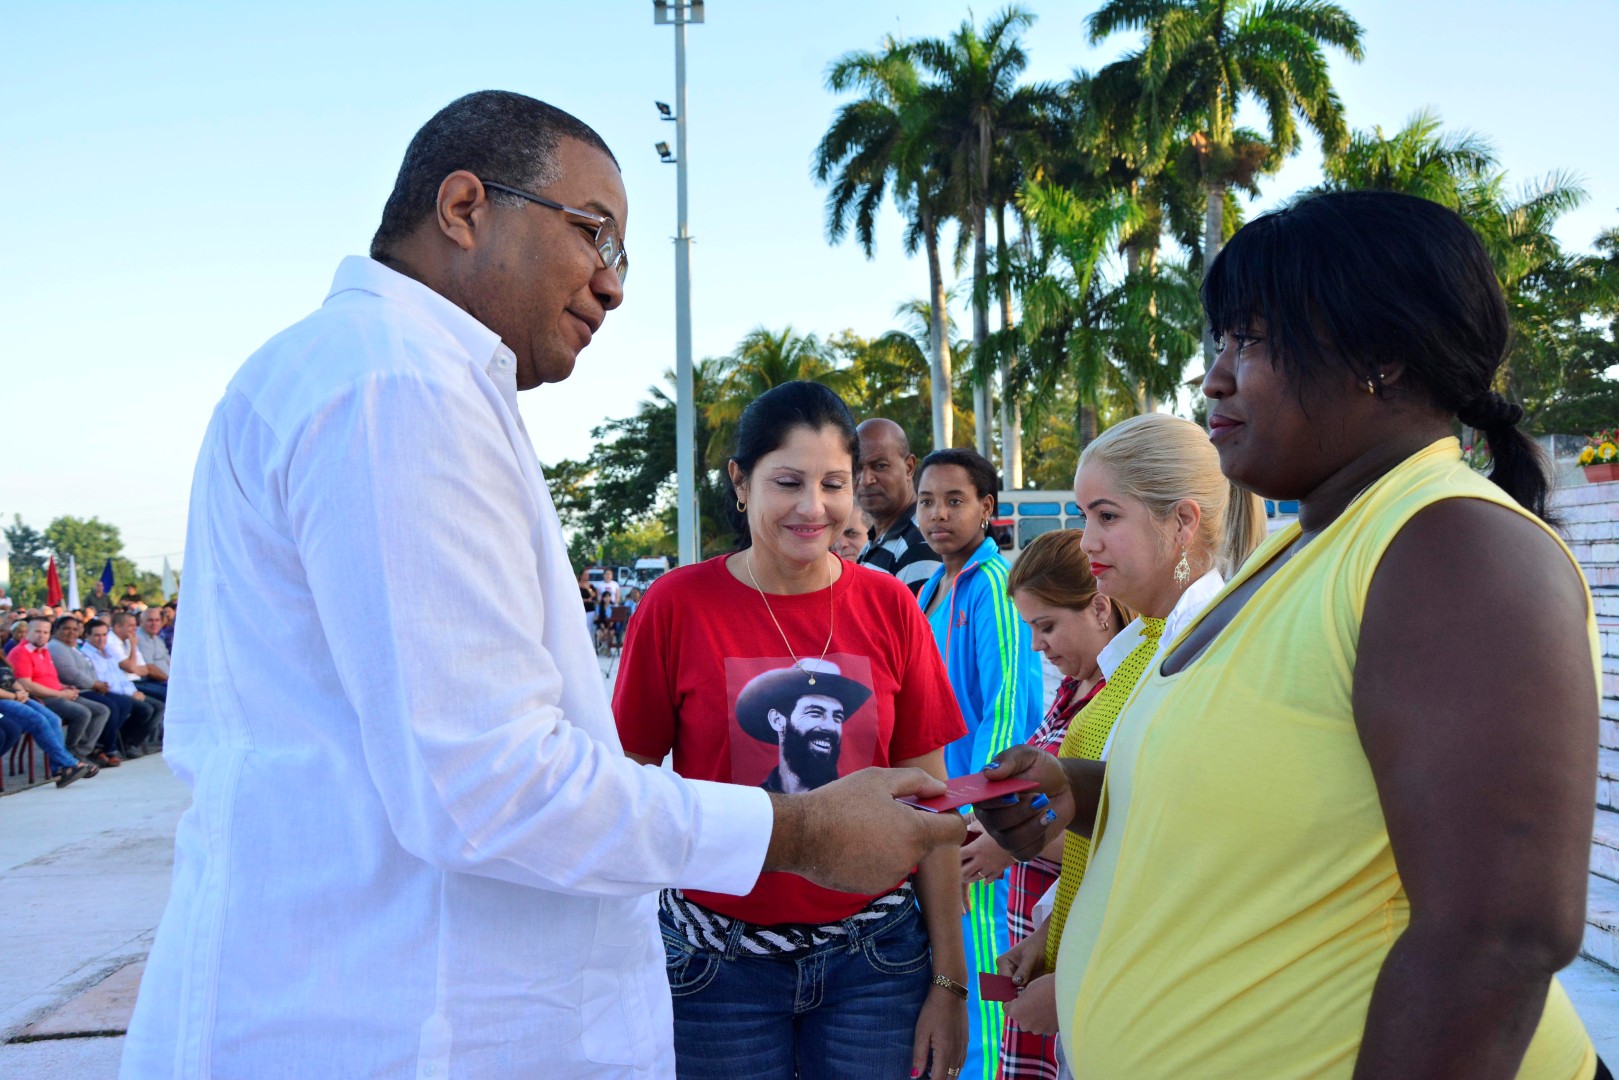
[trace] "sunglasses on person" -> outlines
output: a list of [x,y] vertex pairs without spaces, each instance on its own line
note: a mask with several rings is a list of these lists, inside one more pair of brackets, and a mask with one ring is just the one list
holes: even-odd
[[603,267],[613,269],[621,284],[627,279],[628,258],[622,241],[617,234],[612,220],[594,213],[569,206],[511,186],[482,180],[483,187],[504,192],[559,211],[583,228],[594,229],[593,244]]

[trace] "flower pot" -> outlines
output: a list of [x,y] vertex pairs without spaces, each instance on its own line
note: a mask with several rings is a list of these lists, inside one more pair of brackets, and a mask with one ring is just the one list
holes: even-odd
[[1586,465],[1583,469],[1587,481],[1591,483],[1598,483],[1619,481],[1619,462],[1611,462]]

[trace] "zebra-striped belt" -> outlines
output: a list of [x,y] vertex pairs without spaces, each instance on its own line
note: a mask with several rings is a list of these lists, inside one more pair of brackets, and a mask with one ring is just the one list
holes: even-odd
[[912,883],[908,880],[895,890],[877,898],[846,919],[826,924],[786,924],[760,925],[730,918],[688,899],[679,890],[664,890],[660,895],[660,908],[669,921],[691,945],[719,952],[727,951],[735,923],[741,922],[742,928],[736,940],[741,953],[769,956],[789,954],[823,946],[858,934],[864,925],[891,916],[898,906],[915,903]]

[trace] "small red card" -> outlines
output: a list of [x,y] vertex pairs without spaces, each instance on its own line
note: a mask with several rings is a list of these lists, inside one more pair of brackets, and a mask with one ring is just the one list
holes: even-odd
[[1008,1002],[1016,1000],[1020,989],[1011,976],[989,973],[979,973],[979,996],[982,1001]]
[[920,809],[936,813],[956,809],[964,805],[992,800],[1038,788],[1038,782],[1027,778],[991,779],[979,771],[947,780],[947,791],[944,795],[923,799],[912,796],[900,796],[897,800]]

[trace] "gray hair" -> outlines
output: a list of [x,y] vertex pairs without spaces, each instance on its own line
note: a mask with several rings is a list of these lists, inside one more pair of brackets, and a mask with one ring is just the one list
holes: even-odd
[[[618,164],[605,143],[594,130],[570,114],[538,100],[513,92],[488,90],[465,95],[440,110],[416,133],[407,149],[393,190],[384,206],[381,223],[371,243],[370,256],[381,259],[434,212],[440,185],[450,173],[466,169],[483,180],[531,189],[550,187],[562,177],[555,151],[563,138],[575,138],[605,153]],[[519,197],[492,191],[489,198],[498,205],[522,206],[525,201]]]

